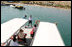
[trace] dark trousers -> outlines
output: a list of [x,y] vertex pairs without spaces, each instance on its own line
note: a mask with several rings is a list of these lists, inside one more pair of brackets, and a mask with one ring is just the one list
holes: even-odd
[[26,39],[27,38],[19,38],[19,40],[23,40],[25,44],[26,42],[27,44]]
[[32,20],[29,20],[28,25],[29,27],[30,23],[32,27]]

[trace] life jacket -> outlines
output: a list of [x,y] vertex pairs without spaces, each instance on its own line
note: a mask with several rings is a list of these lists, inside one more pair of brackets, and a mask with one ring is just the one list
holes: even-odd
[[30,33],[31,34],[33,34],[34,29],[34,27]]

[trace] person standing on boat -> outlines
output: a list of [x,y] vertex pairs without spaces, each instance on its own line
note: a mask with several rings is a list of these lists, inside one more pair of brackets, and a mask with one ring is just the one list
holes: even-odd
[[30,23],[32,28],[32,15],[30,15],[28,25],[29,27]]
[[31,38],[33,38],[37,28],[36,24],[34,24],[34,25],[31,32],[30,31]]

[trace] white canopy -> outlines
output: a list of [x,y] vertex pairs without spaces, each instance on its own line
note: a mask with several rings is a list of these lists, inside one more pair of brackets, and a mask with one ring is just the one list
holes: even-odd
[[64,44],[59,32],[55,24],[46,22],[40,22],[39,27],[35,35],[35,36],[32,46],[64,46]]
[[27,22],[27,20],[19,18],[14,18],[16,19],[13,19],[5,23],[1,24],[1,43],[3,43],[7,41],[19,28]]

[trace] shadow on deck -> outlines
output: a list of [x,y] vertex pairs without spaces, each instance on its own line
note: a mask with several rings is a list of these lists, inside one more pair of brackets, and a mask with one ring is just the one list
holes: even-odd
[[24,46],[30,46],[32,39],[30,38],[26,38],[26,40],[27,44],[25,45],[23,41],[22,41],[18,43]]

